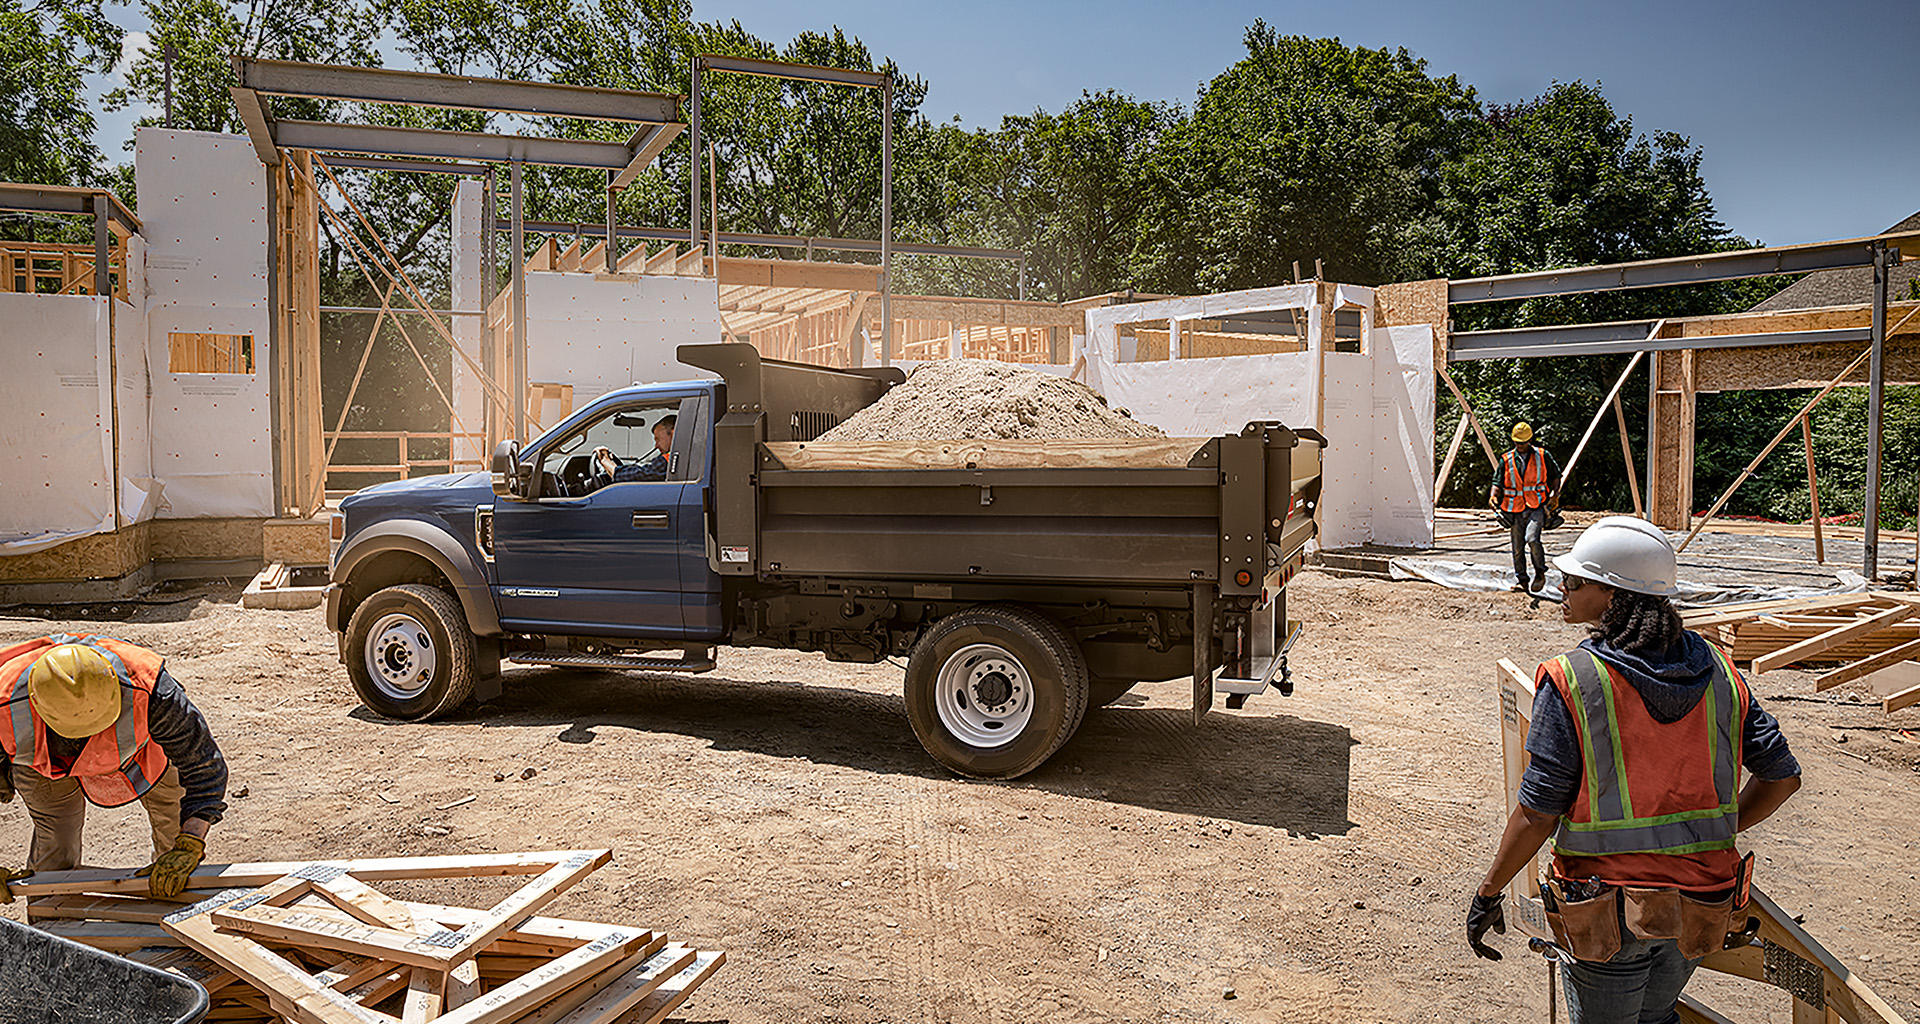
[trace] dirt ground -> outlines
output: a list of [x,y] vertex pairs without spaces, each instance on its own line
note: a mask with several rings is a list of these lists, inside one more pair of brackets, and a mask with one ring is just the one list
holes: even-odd
[[[910,735],[895,665],[845,666],[784,652],[723,651],[718,671],[691,679],[529,668],[511,669],[504,698],[450,721],[403,725],[374,716],[355,701],[319,612],[241,611],[231,589],[144,607],[127,622],[0,618],[0,644],[60,629],[93,630],[158,648],[211,721],[232,765],[232,810],[212,835],[210,859],[232,861],[612,846],[616,861],[560,900],[553,912],[656,927],[730,959],[679,1015],[697,1022],[1545,1021],[1546,967],[1509,936],[1502,963],[1474,960],[1463,941],[1463,910],[1492,850],[1503,813],[1492,662],[1505,655],[1528,667],[1580,638],[1551,605],[1529,611],[1524,598],[1307,574],[1294,581],[1292,611],[1309,625],[1294,658],[1295,697],[1265,696],[1191,726],[1185,682],[1148,685],[1088,719],[1076,738],[1041,770],[1006,785],[957,779],[937,767]],[[1781,720],[1807,775],[1801,795],[1744,839],[1761,857],[1757,882],[1902,1013],[1920,1020],[1916,799],[1920,782],[1920,707],[1888,716],[1839,692],[1813,695],[1807,673],[1775,672],[1754,687]],[[1702,974],[1689,991],[1740,1022],[1790,1022],[1787,997],[1776,989]],[[93,811],[87,861],[132,866],[148,859],[136,813]],[[23,858],[28,822],[18,802],[0,807],[0,852]]]

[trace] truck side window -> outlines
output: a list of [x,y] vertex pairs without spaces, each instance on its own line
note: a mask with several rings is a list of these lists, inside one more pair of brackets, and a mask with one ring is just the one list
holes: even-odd
[[668,479],[672,481],[697,481],[702,477],[706,460],[706,440],[708,433],[705,423],[706,398],[697,396],[684,399],[680,403],[673,447],[673,463]]
[[[553,491],[543,487],[543,496],[576,498],[613,483],[664,481],[667,477],[667,461],[676,442],[679,401],[621,407],[599,418],[547,450],[541,461],[541,472],[559,485]],[[603,448],[610,458],[604,461],[595,456]],[[665,441],[668,451],[658,451],[658,441]]]

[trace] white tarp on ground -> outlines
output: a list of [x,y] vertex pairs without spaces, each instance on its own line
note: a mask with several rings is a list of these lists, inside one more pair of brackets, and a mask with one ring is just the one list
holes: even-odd
[[[1865,577],[1848,570],[1835,570],[1835,585],[1825,588],[1745,584],[1710,585],[1679,579],[1675,604],[1686,607],[1802,598],[1847,593],[1863,593],[1869,589]],[[1389,575],[1396,580],[1419,579],[1457,590],[1496,592],[1513,588],[1513,572],[1504,566],[1416,556],[1402,556],[1388,560]],[[1564,600],[1559,570],[1550,569],[1547,583],[1539,596],[1557,602]]]
[[[246,136],[142,128],[136,132],[135,163],[143,201],[139,208],[146,242],[147,337],[152,384],[151,444],[153,471],[162,488],[161,518],[262,517],[274,515],[271,427],[266,185],[264,168]],[[252,335],[255,359],[253,373],[177,374],[167,370],[170,332]]]
[[1363,353],[1325,352],[1324,404],[1313,369],[1321,355],[1315,351],[1141,362],[1122,361],[1116,324],[1145,320],[1217,318],[1278,309],[1306,309],[1309,339],[1321,337],[1315,285],[1306,284],[1090,309],[1084,350],[1089,382],[1114,405],[1174,436],[1205,436],[1236,432],[1249,422],[1270,420],[1296,427],[1313,426],[1323,403],[1328,450],[1323,460],[1322,547],[1338,548],[1369,544],[1430,548],[1433,540],[1432,464],[1434,384],[1431,328],[1424,326],[1371,329],[1372,289],[1341,285],[1335,302],[1362,306],[1366,342]]

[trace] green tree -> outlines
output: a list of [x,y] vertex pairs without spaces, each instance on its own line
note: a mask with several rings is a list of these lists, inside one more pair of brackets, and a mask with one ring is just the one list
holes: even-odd
[[100,174],[100,155],[92,139],[95,122],[85,88],[84,74],[108,72],[120,58],[120,33],[103,14],[102,0],[50,0],[46,2],[0,1],[0,180],[63,185],[95,184]]
[[[998,130],[971,133],[949,128],[944,133],[948,239],[957,243],[1017,249],[1027,255],[1030,293],[1034,298],[1065,300],[1126,287],[1129,279],[1129,254],[1140,223],[1139,197],[1154,147],[1180,114],[1172,105],[1140,101],[1112,91],[1087,94],[1055,115],[1039,109],[1030,115],[1004,117]],[[951,268],[942,282],[991,294],[1008,292],[1015,269],[995,263],[972,262]]]
[[1144,288],[1185,293],[1273,285],[1292,280],[1292,263],[1322,260],[1329,276],[1365,284],[1398,279],[1407,267],[1406,234],[1434,186],[1439,166],[1460,146],[1478,109],[1473,90],[1451,77],[1434,79],[1409,52],[1346,47],[1340,40],[1282,36],[1258,20],[1245,34],[1247,56],[1203,87],[1191,115],[1169,131],[1156,154],[1143,197],[1145,207],[1134,265]]

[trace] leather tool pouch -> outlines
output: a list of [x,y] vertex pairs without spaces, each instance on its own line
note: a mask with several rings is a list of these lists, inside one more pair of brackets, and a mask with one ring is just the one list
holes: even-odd
[[1646,889],[1629,887],[1624,889],[1624,917],[1627,929],[1639,939],[1674,939],[1681,955],[1689,959],[1697,959],[1721,948],[1731,926],[1738,890],[1737,886],[1722,897],[1712,900],[1703,900],[1690,893],[1670,888]]
[[1621,913],[1621,889],[1610,887],[1596,898],[1575,902],[1569,901],[1558,879],[1549,878],[1542,884],[1552,888],[1554,909],[1547,912],[1548,922],[1559,945],[1580,960],[1605,962],[1609,960],[1619,952],[1622,942],[1620,927]]

